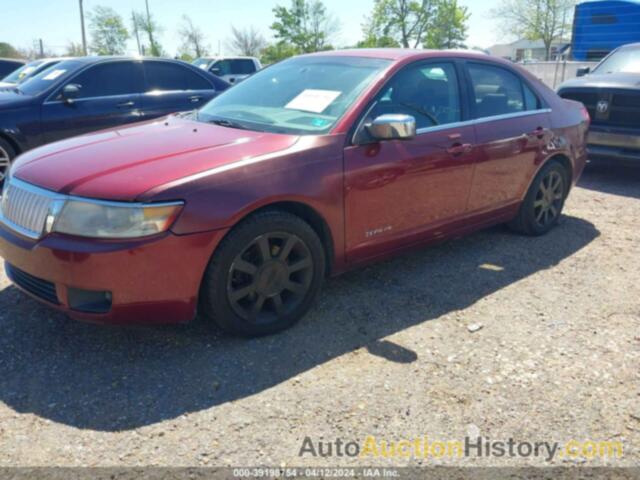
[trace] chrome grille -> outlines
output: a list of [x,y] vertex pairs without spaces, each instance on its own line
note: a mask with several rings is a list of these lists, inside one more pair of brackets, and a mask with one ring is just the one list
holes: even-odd
[[33,238],[40,238],[44,228],[46,219],[53,201],[56,198],[54,193],[31,185],[11,177],[7,182],[2,193],[2,200],[0,206],[0,221],[12,229],[23,235]]

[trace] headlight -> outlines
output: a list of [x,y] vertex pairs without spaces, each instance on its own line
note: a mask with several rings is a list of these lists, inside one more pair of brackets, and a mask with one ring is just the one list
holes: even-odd
[[157,204],[131,204],[114,202],[88,201],[76,199],[69,199],[61,206],[59,211],[47,219],[46,230],[84,237],[107,238],[135,238],[149,236],[168,230],[176,219],[183,206],[183,202],[177,202]]

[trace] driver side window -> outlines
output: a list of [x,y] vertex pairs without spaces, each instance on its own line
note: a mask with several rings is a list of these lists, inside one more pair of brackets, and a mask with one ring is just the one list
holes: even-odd
[[453,123],[461,121],[461,113],[458,83],[455,66],[451,63],[444,62],[415,65],[410,66],[397,73],[383,89],[379,95],[374,106],[370,112],[368,121],[384,114],[404,114],[414,116],[418,130],[424,128]]

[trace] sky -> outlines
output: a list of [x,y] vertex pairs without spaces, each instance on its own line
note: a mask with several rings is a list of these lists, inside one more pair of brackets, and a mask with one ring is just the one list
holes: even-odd
[[[271,39],[269,26],[274,20],[272,9],[277,5],[289,6],[291,0],[148,0],[152,13],[163,28],[159,41],[168,53],[175,55],[181,43],[178,33],[183,15],[187,14],[205,34],[212,53],[231,54],[226,45],[230,35],[231,24],[238,28],[255,26],[267,39]],[[32,47],[41,37],[46,49],[62,55],[69,42],[81,42],[78,0],[0,0],[0,11],[2,15],[2,27],[0,31],[0,42],[6,42],[25,48]],[[335,43],[336,47],[354,45],[362,36],[362,22],[372,9],[373,0],[324,0],[327,10],[338,19],[341,28]],[[490,10],[499,4],[499,0],[459,0],[460,4],[467,6],[471,14],[467,43],[471,47],[486,47],[511,40],[502,36],[498,23],[490,16]],[[132,10],[143,11],[145,7],[145,0],[84,0],[85,14],[98,4],[111,7],[128,20],[131,16]],[[135,44],[132,39],[128,46],[128,54],[138,53]]]

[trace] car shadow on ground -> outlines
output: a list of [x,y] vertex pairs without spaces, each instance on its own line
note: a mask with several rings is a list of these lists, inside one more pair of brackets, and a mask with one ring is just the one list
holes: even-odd
[[232,338],[199,321],[183,326],[148,328],[125,328],[103,327],[73,321],[40,305],[12,286],[0,291],[0,399],[17,412],[28,413],[78,428],[105,431],[127,430],[155,423],[259,393],[338,356],[362,347],[370,353],[401,364],[411,364],[420,354],[383,339],[387,336],[418,324],[436,319],[449,312],[468,307],[483,297],[537,272],[551,267],[585,247],[600,234],[593,225],[582,219],[564,216],[560,226],[544,237],[533,238],[515,235],[500,227],[415,252],[329,280],[316,307],[296,327],[277,335],[256,339]]
[[599,162],[595,163],[589,163],[586,167],[577,186],[587,189],[606,193],[634,198],[640,198],[640,163],[636,166],[623,165],[612,163]]

